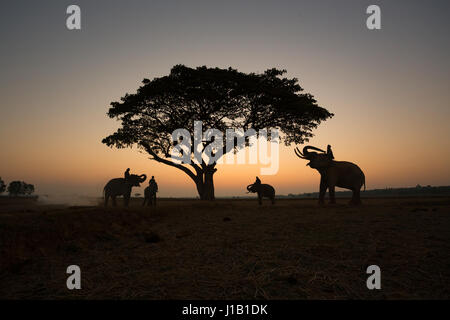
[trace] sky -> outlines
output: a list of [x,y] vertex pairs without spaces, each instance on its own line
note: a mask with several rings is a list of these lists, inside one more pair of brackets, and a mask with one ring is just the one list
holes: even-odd
[[[21,180],[35,184],[37,194],[57,194],[100,195],[105,184],[110,178],[121,177],[128,166],[134,173],[154,175],[159,183],[160,196],[181,197],[197,196],[193,182],[182,172],[151,160],[136,149],[112,149],[101,143],[102,139],[115,131],[120,124],[106,115],[110,102],[116,101],[126,93],[134,93],[143,79],[167,75],[175,64],[228,68],[232,67],[244,72],[260,72],[273,67],[287,69],[287,77],[297,77],[301,86],[336,116],[320,125],[309,144],[322,148],[332,144],[335,159],[355,162],[364,170],[368,189],[422,185],[450,185],[449,103],[450,99],[450,46],[448,38],[450,1],[349,1],[135,1],[22,1],[2,1],[0,8],[1,57],[0,62],[0,177],[6,182]],[[319,174],[293,153],[293,146],[280,148],[280,169],[276,175],[260,176],[262,181],[274,185],[278,194],[318,191]],[[260,173],[260,165],[221,165],[215,177],[216,196],[245,196],[245,187]],[[68,30],[66,8],[73,3],[81,7],[81,30]],[[381,30],[368,30],[366,8],[373,3],[381,7]]]

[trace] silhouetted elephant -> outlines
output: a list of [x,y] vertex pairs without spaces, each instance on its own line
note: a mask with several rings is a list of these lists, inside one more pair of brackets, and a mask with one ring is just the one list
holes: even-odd
[[258,201],[261,206],[262,202],[263,197],[269,198],[274,205],[275,201],[275,189],[270,185],[266,184],[262,184],[260,179],[257,176],[254,184],[251,184],[247,186],[247,188],[248,192],[257,193],[258,197]]
[[[298,148],[294,149],[296,154],[300,159],[305,159],[311,161],[306,165],[319,171],[321,177],[320,184],[319,203],[324,205],[324,199],[327,188],[329,189],[330,199],[330,203],[336,203],[335,196],[335,186],[348,189],[354,191],[350,203],[358,205],[361,204],[360,195],[360,190],[363,185],[365,191],[365,176],[362,170],[354,163],[343,161],[334,161],[334,156],[330,145],[327,146],[327,152],[318,148],[311,146],[305,146],[302,154]],[[320,153],[308,151],[313,150],[319,151]]]
[[128,206],[131,194],[132,187],[136,186],[140,186],[140,183],[145,181],[147,177],[143,174],[139,176],[134,174],[129,174],[127,178],[118,178],[112,179],[106,184],[104,188],[105,206],[107,206],[109,197],[112,197],[113,205],[116,206],[116,196],[120,196],[120,195],[124,197],[124,205]]
[[144,206],[147,203],[148,206],[155,205],[156,207],[156,194],[158,191],[158,186],[153,176],[149,182],[149,186],[145,188],[144,193],[144,201],[142,205]]

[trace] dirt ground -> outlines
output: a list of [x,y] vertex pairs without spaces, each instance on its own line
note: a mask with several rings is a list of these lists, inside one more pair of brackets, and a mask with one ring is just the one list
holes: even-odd
[[[136,200],[127,208],[107,208],[101,206],[71,207],[66,206],[0,202],[0,298],[5,299],[450,299],[450,198],[405,198],[401,199],[365,199],[362,207],[346,206],[347,199],[338,199],[338,205],[319,207],[315,200],[280,200],[273,206],[266,202],[259,207],[256,200],[217,200],[213,202],[201,202],[197,200],[161,200],[156,208],[142,208]],[[69,265],[78,265],[81,269],[81,290],[68,290],[66,286],[67,275],[66,270]],[[368,290],[366,268],[374,264],[381,268],[381,290]]]

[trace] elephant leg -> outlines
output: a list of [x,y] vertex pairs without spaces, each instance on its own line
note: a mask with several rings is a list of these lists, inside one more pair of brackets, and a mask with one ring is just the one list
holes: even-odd
[[262,196],[258,195],[258,201],[259,205],[262,205]]
[[355,204],[355,192],[356,191],[352,190],[352,197],[350,201],[349,202],[350,206],[351,205]]
[[128,207],[130,198],[128,196],[124,196],[124,206],[127,207]]
[[112,202],[114,207],[118,206],[117,205],[116,200],[116,196],[112,196],[111,199],[112,197]]
[[108,203],[109,197],[109,195],[105,194],[105,200],[104,205],[106,208]]
[[352,198],[351,203],[355,205],[359,205],[361,204],[360,195],[360,189],[355,189],[353,190],[353,194]]
[[328,203],[332,204],[336,204],[335,193],[335,186],[330,186],[329,188],[330,202]]
[[275,203],[275,200],[274,195],[272,198],[271,196],[272,205],[276,204]]
[[148,197],[144,197],[144,202],[143,200],[142,206],[145,206],[147,198]]
[[324,200],[327,188],[327,184],[325,180],[326,179],[321,179],[320,184],[319,200],[319,204],[322,205],[324,205]]

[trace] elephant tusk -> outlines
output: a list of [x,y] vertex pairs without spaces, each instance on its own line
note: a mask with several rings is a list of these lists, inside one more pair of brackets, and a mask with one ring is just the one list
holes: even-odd
[[297,147],[296,149],[295,147],[294,151],[297,156],[302,159],[306,159]]
[[312,146],[305,146],[303,149],[303,154],[305,155],[307,154],[309,149],[315,150],[318,151],[325,153],[326,153],[325,151],[316,147]]

